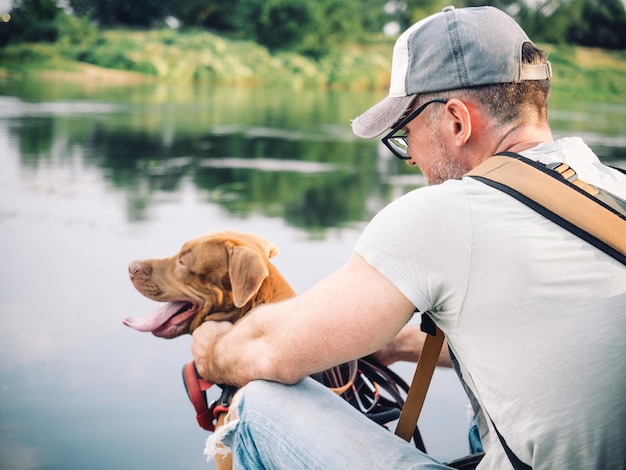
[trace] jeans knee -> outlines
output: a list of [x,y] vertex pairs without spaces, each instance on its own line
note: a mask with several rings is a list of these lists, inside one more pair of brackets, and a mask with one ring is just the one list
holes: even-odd
[[287,386],[273,382],[259,380],[251,382],[236,392],[232,400],[227,414],[221,426],[216,429],[214,433],[209,436],[206,441],[204,453],[207,457],[207,460],[212,460],[216,455],[220,454],[224,455],[232,452],[232,447],[241,419],[246,413],[246,408],[251,408],[254,410],[267,410],[271,402],[276,400],[277,394],[280,394],[280,388]]

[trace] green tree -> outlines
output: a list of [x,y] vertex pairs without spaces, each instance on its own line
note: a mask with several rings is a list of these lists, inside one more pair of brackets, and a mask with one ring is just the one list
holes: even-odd
[[233,33],[236,27],[234,19],[238,4],[238,0],[232,0],[228,2],[217,0],[179,0],[173,4],[172,14],[180,20],[184,26],[197,26],[220,32]]
[[128,26],[149,27],[165,18],[172,13],[175,0],[68,0],[70,6],[73,12],[78,16],[87,16],[97,23],[104,26],[110,26],[121,25]]
[[318,19],[319,11],[315,3],[296,0],[239,0],[238,5],[238,29],[251,39],[272,49],[301,49],[313,30]]
[[572,42],[585,46],[619,50],[626,50],[626,11],[621,0],[584,0],[582,4],[581,15],[577,21],[573,21],[568,25],[567,36],[568,42]]
[[[597,47],[620,50],[626,49],[626,13],[622,0],[538,0],[534,1],[510,0],[496,0],[488,3],[504,10],[516,19],[534,41],[539,42],[576,44],[591,47]],[[479,0],[465,0],[463,6],[478,6],[485,3]]]
[[391,2],[393,3],[406,4],[406,12],[403,16],[402,14],[400,23],[402,30],[406,29],[414,23],[432,14],[442,10],[444,7],[455,3],[445,0],[407,0],[404,2]]
[[524,3],[520,4],[514,17],[532,39],[536,42],[545,42],[555,44],[562,44],[567,42],[567,31],[571,23],[581,17],[581,0],[545,0],[534,4],[532,8]]
[[63,11],[58,8],[56,0],[14,0],[10,12],[11,20],[0,27],[0,46],[12,41],[45,41],[52,42],[56,40],[58,36],[57,30],[54,24],[55,17]]
[[[356,0],[321,0],[313,1],[291,0],[238,0],[235,10],[236,28],[245,37],[264,45],[273,50],[291,50],[314,57],[319,57],[329,52],[335,45],[356,39],[364,31],[365,27],[382,27],[382,22],[375,19],[382,17],[382,0],[367,0],[363,2]],[[379,12],[375,15],[371,15],[369,10],[364,14],[364,6],[375,6]]]

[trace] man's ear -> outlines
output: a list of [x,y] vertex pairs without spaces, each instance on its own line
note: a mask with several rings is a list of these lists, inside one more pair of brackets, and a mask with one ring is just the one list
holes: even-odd
[[445,106],[445,117],[447,128],[446,128],[453,143],[458,147],[463,146],[469,139],[472,133],[472,115],[470,110],[464,102],[457,99],[450,99]]
[[230,248],[229,252],[230,256],[229,271],[233,295],[233,301],[236,307],[241,307],[247,303],[258,291],[265,278],[269,275],[269,271],[266,265],[262,255],[255,250],[245,246],[235,246]]

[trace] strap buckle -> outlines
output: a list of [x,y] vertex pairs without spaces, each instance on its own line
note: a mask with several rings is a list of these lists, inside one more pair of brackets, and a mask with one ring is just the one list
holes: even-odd
[[436,336],[437,332],[437,328],[433,320],[428,314],[428,312],[421,313],[421,322],[420,327],[421,331],[428,334],[432,336]]
[[585,182],[578,178],[576,171],[568,165],[564,163],[560,162],[555,162],[544,165],[549,169],[559,174],[563,178],[589,194],[596,197],[600,191],[594,186]]
[[578,178],[578,176],[574,169],[573,169],[568,165],[564,163],[560,162],[554,162],[546,164],[547,168],[556,172],[562,176],[565,179],[570,182],[571,182]]

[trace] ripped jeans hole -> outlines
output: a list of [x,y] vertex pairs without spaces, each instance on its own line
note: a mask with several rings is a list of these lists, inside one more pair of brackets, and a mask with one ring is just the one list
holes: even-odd
[[224,419],[224,424],[216,429],[217,430],[206,439],[204,454],[207,456],[207,462],[215,458],[217,454],[224,455],[228,454],[232,452],[231,448],[223,443],[223,439],[231,433],[231,431],[235,430],[239,422],[238,410],[238,406],[241,399],[241,389],[233,397],[229,410]]

